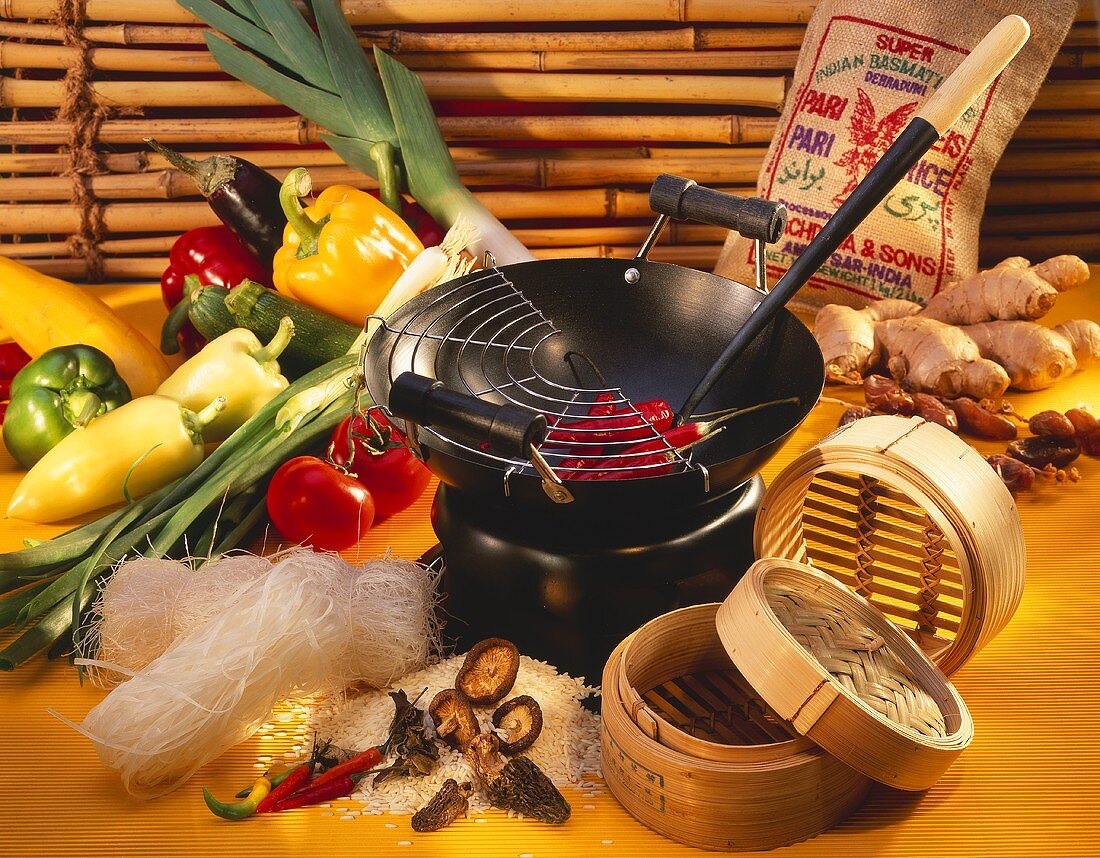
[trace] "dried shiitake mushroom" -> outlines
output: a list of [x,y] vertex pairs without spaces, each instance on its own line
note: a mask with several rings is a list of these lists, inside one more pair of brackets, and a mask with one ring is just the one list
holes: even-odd
[[516,679],[519,663],[519,651],[512,642],[498,638],[489,638],[478,643],[469,651],[456,677],[455,686],[474,705],[493,705],[502,700],[512,688]]
[[464,755],[481,780],[490,803],[495,807],[512,810],[550,824],[561,824],[568,820],[571,813],[570,805],[544,772],[529,757],[521,756],[504,761],[499,752],[499,740],[495,734],[487,733],[474,737]]
[[420,833],[436,831],[444,828],[460,816],[466,814],[469,808],[469,797],[472,793],[472,783],[466,782],[460,785],[453,778],[448,778],[437,793],[427,804],[413,815],[411,825],[413,830]]
[[496,709],[492,717],[493,725],[506,733],[500,742],[500,752],[509,756],[515,755],[529,748],[540,735],[543,724],[542,712],[538,702],[528,695],[521,695],[505,702]]
[[450,746],[460,750],[464,749],[473,737],[480,733],[480,726],[469,700],[458,690],[453,688],[440,691],[429,704],[429,714],[435,727],[437,736]]

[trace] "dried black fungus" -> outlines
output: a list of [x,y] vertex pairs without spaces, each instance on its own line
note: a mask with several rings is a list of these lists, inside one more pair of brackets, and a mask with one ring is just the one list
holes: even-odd
[[502,700],[513,687],[518,672],[519,652],[516,646],[509,641],[498,638],[489,638],[478,643],[468,653],[456,677],[455,685],[474,705],[493,705]]
[[458,689],[445,689],[437,694],[430,703],[428,711],[436,730],[437,736],[452,748],[463,750],[474,736],[480,734],[480,727],[470,701]]
[[542,770],[527,757],[519,756],[505,762],[499,752],[499,740],[494,733],[476,736],[467,748],[466,757],[483,783],[488,799],[493,806],[514,811],[550,824],[561,824],[568,820],[572,810],[566,800]]
[[468,782],[459,785],[454,779],[448,778],[439,790],[426,805],[413,815],[411,824],[414,831],[422,833],[436,831],[445,827],[459,817],[465,815],[469,808],[469,797],[472,792],[472,785]]
[[395,713],[391,722],[389,736],[385,745],[386,753],[395,753],[395,761],[388,767],[378,772],[373,781],[375,786],[392,778],[403,775],[423,776],[431,772],[438,759],[438,749],[427,733],[423,719],[423,710],[417,708],[414,701],[409,701],[404,690],[389,693],[395,705]]
[[543,724],[542,712],[538,702],[528,695],[521,695],[505,702],[498,707],[492,717],[493,725],[505,734],[500,743],[500,753],[510,756],[515,755],[529,748],[540,735]]

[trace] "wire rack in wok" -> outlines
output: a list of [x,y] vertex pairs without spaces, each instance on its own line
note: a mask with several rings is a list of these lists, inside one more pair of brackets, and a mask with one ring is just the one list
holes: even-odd
[[[600,472],[605,478],[642,477],[693,469],[707,478],[705,466],[693,459],[691,449],[675,450],[623,391],[606,380],[596,365],[582,353],[551,347],[562,332],[495,266],[432,289],[430,300],[417,300],[386,319],[372,319],[379,327],[371,340],[370,355],[377,373],[379,361],[385,361],[389,385],[406,370],[437,379],[452,389],[498,404],[510,403],[546,415],[551,430],[537,451],[562,480],[584,479]],[[434,427],[421,427],[421,436],[437,437],[473,457],[491,461],[504,470],[505,485],[512,474],[536,472],[530,461],[501,457],[483,444]]]

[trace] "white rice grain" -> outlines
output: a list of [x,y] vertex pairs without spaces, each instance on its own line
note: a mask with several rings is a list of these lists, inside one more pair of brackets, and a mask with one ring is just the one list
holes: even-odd
[[[516,683],[508,697],[528,694],[538,702],[543,712],[543,732],[526,753],[558,787],[591,788],[591,777],[601,777],[599,754],[599,716],[582,707],[581,702],[599,692],[577,679],[558,673],[553,666],[521,655]],[[384,741],[393,712],[393,704],[386,691],[403,689],[411,700],[424,691],[417,705],[424,709],[438,691],[451,687],[464,658],[457,655],[409,675],[389,689],[367,692],[315,709],[310,729],[345,749],[360,751]],[[448,778],[477,783],[473,770],[459,752],[440,746],[440,761],[427,777],[395,777],[374,788],[371,776],[360,781],[360,790],[352,797],[362,803],[364,812],[376,813],[411,814],[426,804]],[[481,814],[489,808],[479,789],[470,798],[470,814]],[[477,708],[483,732],[492,729],[491,717],[494,707]],[[434,733],[430,718],[424,717],[429,731]]]

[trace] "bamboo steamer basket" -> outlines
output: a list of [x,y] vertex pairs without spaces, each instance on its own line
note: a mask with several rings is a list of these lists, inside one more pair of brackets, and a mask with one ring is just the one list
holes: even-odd
[[768,488],[755,528],[756,562],[723,604],[685,608],[654,619],[622,642],[609,658],[603,676],[602,760],[608,787],[633,817],[667,837],[701,848],[728,850],[769,849],[814,836],[852,813],[874,779],[899,789],[918,790],[931,786],[973,738],[973,723],[964,703],[944,674],[960,666],[1005,626],[1021,600],[1026,556],[1019,520],[1010,493],[977,452],[946,429],[918,418],[868,417],[835,431],[789,465]]
[[601,759],[604,777],[614,796],[633,817],[660,834],[692,846],[715,850],[741,851],[770,849],[814,836],[847,817],[860,804],[872,781],[800,735],[768,706],[732,664],[722,645],[715,622],[720,605],[708,604],[684,608],[656,618],[623,641],[608,659],[602,679]]
[[1011,494],[978,452],[942,426],[915,418],[878,416],[861,419],[835,431],[784,469],[769,487],[755,522],[755,556],[793,558],[827,572],[858,593],[913,638],[945,674],[951,675],[1005,627],[1019,605],[1025,581],[1026,553],[1019,517]]

